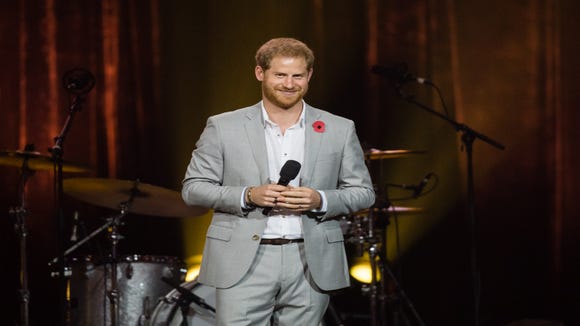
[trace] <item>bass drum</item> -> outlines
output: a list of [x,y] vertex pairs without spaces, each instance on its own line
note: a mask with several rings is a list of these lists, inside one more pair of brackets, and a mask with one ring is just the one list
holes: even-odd
[[[179,284],[185,277],[185,264],[179,259],[175,257],[143,255],[130,255],[120,257],[117,264],[117,281],[118,299],[117,304],[118,314],[117,325],[143,325],[151,313],[155,305],[172,287],[162,281],[161,277],[165,277]],[[108,292],[111,287],[111,265],[97,261],[92,257],[88,256],[69,260],[71,274],[69,278],[70,294],[69,300],[71,325],[98,326],[111,324],[111,307]]]
[[211,326],[215,325],[215,305],[216,301],[215,294],[215,288],[203,285],[195,280],[181,284],[181,287],[203,300],[208,307],[205,308],[193,302],[183,312],[180,306],[180,299],[182,296],[177,289],[171,291],[158,303],[153,312],[149,324],[151,326],[181,326],[184,319],[184,312],[187,325],[194,326]]

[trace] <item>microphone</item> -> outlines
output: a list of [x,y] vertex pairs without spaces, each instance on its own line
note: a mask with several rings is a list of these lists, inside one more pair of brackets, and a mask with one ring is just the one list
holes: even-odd
[[80,68],[76,68],[66,72],[63,76],[62,83],[63,81],[63,87],[69,92],[73,94],[80,95],[88,93],[95,85],[95,79],[92,73],[86,70]]
[[[287,160],[280,170],[280,176],[279,180],[277,184],[280,185],[287,186],[291,180],[293,180],[297,176],[299,172],[301,167],[300,163],[294,160]],[[268,215],[272,209],[272,207],[267,207],[262,210],[263,215]]]
[[204,299],[192,292],[183,287],[172,279],[167,277],[161,276],[161,280],[174,288],[180,293],[180,297],[185,299],[188,307],[191,302],[197,303],[196,304],[201,307],[207,309],[215,313],[216,312],[215,308],[208,304]]
[[408,68],[406,63],[400,63],[390,66],[385,66],[375,65],[371,67],[371,72],[372,72],[378,75],[394,81],[400,85],[407,82],[412,81],[416,82],[420,84],[426,84],[430,85],[432,84],[429,80],[425,78],[417,77],[408,72]]
[[429,180],[432,177],[433,173],[434,172],[431,172],[426,175],[425,176],[417,185],[413,187],[413,198],[417,198],[423,191]]

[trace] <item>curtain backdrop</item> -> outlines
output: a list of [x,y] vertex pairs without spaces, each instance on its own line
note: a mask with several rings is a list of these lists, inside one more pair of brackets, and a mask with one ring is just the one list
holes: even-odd
[[[579,173],[578,134],[580,91],[578,83],[580,46],[574,31],[578,30],[579,4],[573,0],[480,1],[432,0],[396,1],[307,0],[288,2],[257,0],[250,5],[233,1],[113,1],[20,0],[0,3],[0,117],[0,150],[12,152],[31,144],[46,158],[65,124],[74,97],[63,88],[62,77],[73,68],[87,69],[97,81],[73,119],[64,142],[65,162],[90,168],[88,173],[66,173],[65,178],[92,177],[140,181],[177,191],[195,142],[210,115],[258,102],[259,86],[253,78],[253,52],[268,38],[285,35],[300,38],[312,47],[317,57],[308,103],[353,119],[364,148],[420,150],[421,154],[371,161],[369,165],[382,203],[422,209],[420,213],[390,217],[384,223],[388,256],[408,295],[427,324],[470,325],[477,306],[482,325],[496,325],[524,319],[549,319],[577,323],[579,305],[578,209]],[[47,262],[58,254],[59,243],[53,171],[48,168],[36,171],[27,184],[26,195],[31,316],[36,325],[57,321],[57,282],[51,276]],[[121,251],[125,254],[168,255],[184,259],[200,252],[208,218],[174,219],[130,213],[122,229]],[[5,297],[1,320],[11,325],[18,320],[18,239],[8,210],[18,205],[19,168],[0,165],[0,206],[6,213],[0,224],[2,266],[0,270]],[[467,156],[460,132],[444,119],[404,100],[400,94],[411,97],[438,113],[505,145],[504,151],[476,138],[473,145],[474,219],[467,212]],[[97,227],[116,210],[96,207],[65,196],[66,229],[70,230],[74,210],[78,212],[87,232]],[[407,67],[409,73],[429,79],[439,88],[444,104],[432,86],[410,82],[395,90],[392,82],[369,71],[375,65]],[[347,318],[368,312],[368,299],[355,281],[352,288],[334,297],[334,305]],[[432,172],[425,194],[416,198],[387,184],[415,184]],[[79,249],[78,256],[107,252],[106,238]],[[479,306],[474,303],[474,279],[481,287]],[[475,257],[478,276],[473,277]]]

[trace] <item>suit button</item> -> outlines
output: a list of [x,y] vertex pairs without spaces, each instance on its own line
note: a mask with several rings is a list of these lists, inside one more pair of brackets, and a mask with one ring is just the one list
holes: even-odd
[[256,241],[260,239],[260,236],[256,235],[253,235],[252,238],[252,240]]

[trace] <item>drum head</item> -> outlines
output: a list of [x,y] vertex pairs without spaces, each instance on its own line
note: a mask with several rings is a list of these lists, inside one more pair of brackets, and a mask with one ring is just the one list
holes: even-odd
[[[118,325],[142,325],[149,317],[156,304],[172,287],[160,278],[164,277],[171,279],[178,284],[183,281],[186,272],[185,265],[182,261],[174,257],[142,255],[128,255],[118,259],[116,270]],[[111,323],[111,303],[109,299],[109,293],[112,287],[113,273],[113,264],[97,262],[90,257],[82,257],[69,261],[71,274],[69,278],[70,294],[70,315],[72,325],[107,325]]]

